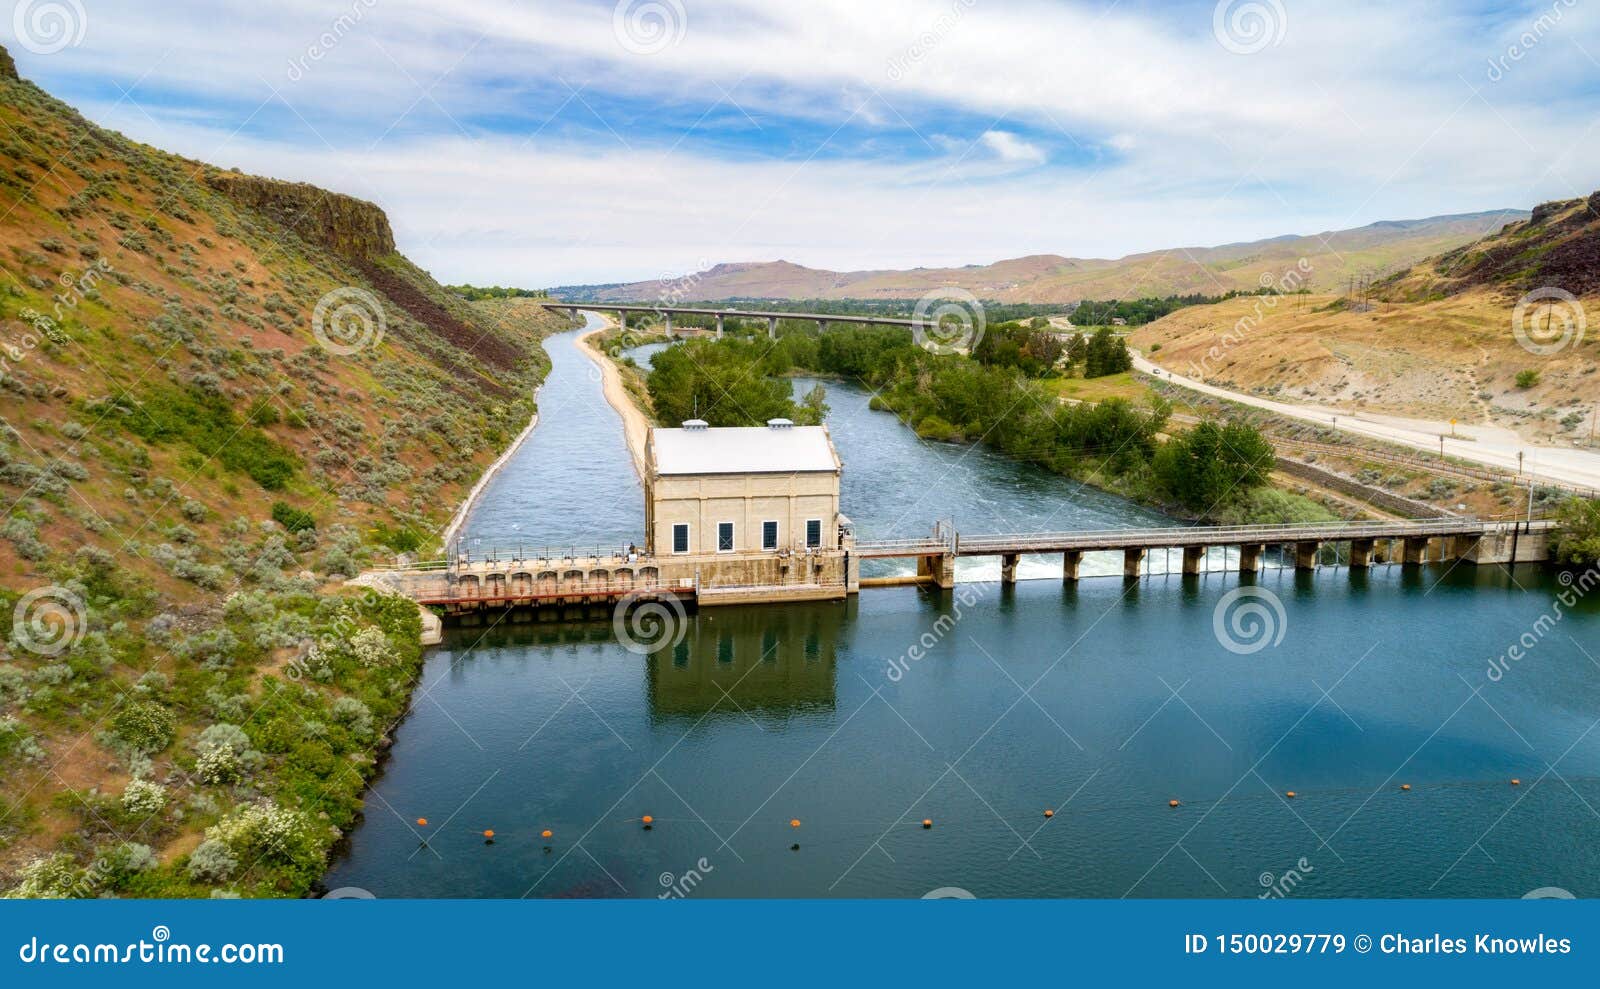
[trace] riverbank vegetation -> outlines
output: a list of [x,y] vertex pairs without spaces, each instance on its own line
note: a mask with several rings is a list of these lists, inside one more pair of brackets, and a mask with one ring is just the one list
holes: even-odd
[[909,331],[893,328],[838,326],[825,332],[786,332],[777,339],[695,339],[657,354],[646,383],[661,422],[701,417],[713,425],[751,425],[779,415],[801,422],[821,421],[815,400],[793,401],[786,376],[801,374],[852,379],[874,390],[873,407],[892,412],[924,438],[953,443],[981,442],[1025,462],[1197,518],[1298,521],[1329,517],[1322,507],[1296,494],[1261,499],[1275,460],[1271,444],[1247,421],[1208,422],[1167,439],[1169,405],[1158,397],[1139,404],[1115,398],[1093,404],[1060,402],[1046,381],[1062,371],[1050,358],[1065,361],[1060,339],[1025,323],[992,327],[970,356],[932,353],[917,344]]

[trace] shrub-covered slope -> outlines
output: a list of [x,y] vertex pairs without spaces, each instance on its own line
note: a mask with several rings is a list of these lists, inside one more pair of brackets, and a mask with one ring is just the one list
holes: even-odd
[[318,877],[327,851],[360,810],[360,793],[386,731],[403,709],[420,659],[414,607],[338,591],[339,579],[399,552],[437,553],[442,525],[480,471],[527,422],[547,362],[538,339],[562,324],[531,305],[515,320],[482,316],[395,252],[388,221],[375,205],[312,187],[247,176],[158,151],[96,126],[17,75],[0,50],[0,723],[0,887],[27,895],[302,894]]

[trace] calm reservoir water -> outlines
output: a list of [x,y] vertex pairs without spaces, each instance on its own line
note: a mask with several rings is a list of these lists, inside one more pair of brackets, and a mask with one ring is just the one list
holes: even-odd
[[[1270,571],[1250,581],[1225,572],[1080,581],[1032,580],[1004,589],[967,567],[955,592],[869,588],[847,604],[709,609],[686,617],[681,638],[645,655],[623,648],[609,622],[560,626],[503,622],[453,629],[431,657],[360,826],[325,881],[388,896],[919,896],[951,886],[978,896],[1519,896],[1543,886],[1600,896],[1600,589],[1583,598],[1537,567]],[[976,450],[922,443],[853,387],[830,382],[830,425],[845,462],[844,507],[863,535],[918,534],[942,516],[970,532],[1163,524],[1144,509]],[[617,422],[585,360],[566,335],[548,341],[555,368],[541,395],[541,426],[489,489],[468,530],[487,543],[613,544],[637,538],[643,510]],[[1256,605],[1266,638],[1230,629]],[[1039,560],[1031,571],[1057,578],[1059,562]],[[1564,590],[1579,600],[1555,613],[1551,601]],[[1520,639],[1523,659],[1499,660]]]

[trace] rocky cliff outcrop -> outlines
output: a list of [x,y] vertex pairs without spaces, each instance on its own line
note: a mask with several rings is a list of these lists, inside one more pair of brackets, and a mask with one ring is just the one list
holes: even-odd
[[240,205],[266,216],[292,230],[305,240],[317,243],[345,257],[358,260],[376,259],[395,252],[393,233],[385,213],[373,203],[329,191],[304,183],[294,183],[231,172],[214,171],[206,176],[206,183]]
[[19,79],[14,60],[4,46],[0,46],[0,79]]

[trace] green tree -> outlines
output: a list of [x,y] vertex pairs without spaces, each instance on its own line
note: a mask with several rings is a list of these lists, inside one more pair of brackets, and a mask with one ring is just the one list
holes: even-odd
[[1100,377],[1119,373],[1129,370],[1132,365],[1132,359],[1122,338],[1112,333],[1109,327],[1100,327],[1089,341],[1086,348],[1084,377],[1091,378]]
[[744,341],[695,339],[656,354],[647,386],[659,420],[671,426],[696,417],[714,426],[757,426],[773,418],[805,418],[791,398],[787,381],[768,375],[760,364],[760,351]]
[[1572,497],[1562,503],[1556,513],[1557,526],[1552,547],[1552,557],[1556,563],[1572,566],[1579,566],[1600,563],[1600,500]]
[[1267,482],[1276,458],[1272,446],[1253,426],[1240,421],[1222,425],[1205,420],[1186,433],[1171,438],[1154,457],[1154,469],[1159,482],[1165,491],[1190,510],[1203,513],[1217,512],[1226,503]]

